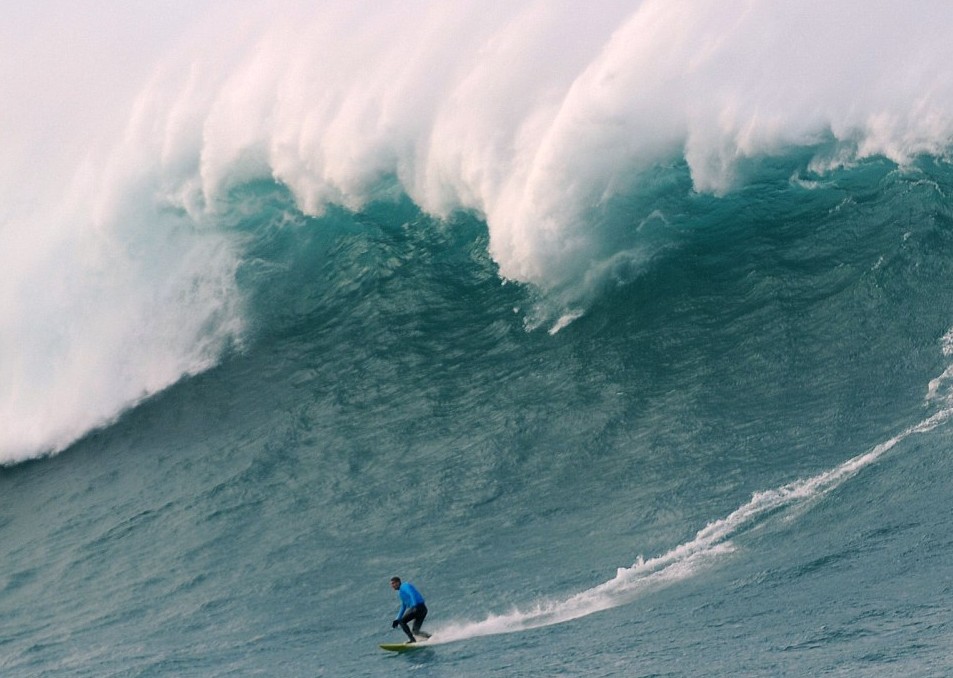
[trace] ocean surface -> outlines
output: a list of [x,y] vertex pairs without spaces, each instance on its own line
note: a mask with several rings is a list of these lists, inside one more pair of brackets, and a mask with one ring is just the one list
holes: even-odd
[[[172,3],[89,12],[57,1],[17,7],[0,26],[0,216],[0,673],[5,677],[260,676],[940,676],[953,674],[953,70],[953,8],[946,3],[645,2],[595,3]],[[428,600],[429,647],[397,656],[377,647],[402,638],[390,625],[399,604],[388,582],[395,575],[414,583]]]

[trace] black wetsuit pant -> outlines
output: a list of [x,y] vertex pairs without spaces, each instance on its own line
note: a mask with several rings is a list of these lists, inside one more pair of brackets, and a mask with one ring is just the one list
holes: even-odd
[[[400,626],[407,636],[410,641],[416,641],[415,636],[419,631],[428,611],[426,605],[421,604],[407,609],[398,621]],[[407,623],[413,621],[413,635]]]

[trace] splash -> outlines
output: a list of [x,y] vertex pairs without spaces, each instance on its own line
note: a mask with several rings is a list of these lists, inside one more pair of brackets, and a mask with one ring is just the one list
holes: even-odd
[[[0,119],[0,268],[5,276],[0,303],[0,464],[61,449],[146,396],[215,363],[227,346],[242,339],[241,294],[233,274],[243,254],[241,239],[229,232],[232,190],[250,181],[275,181],[291,191],[301,212],[317,216],[331,203],[355,209],[400,191],[434,216],[469,210],[485,218],[501,276],[531,284],[565,302],[547,326],[558,330],[623,251],[641,252],[638,242],[619,243],[612,235],[659,213],[650,194],[639,193],[660,164],[685,163],[694,190],[722,194],[742,185],[759,160],[799,146],[813,149],[806,171],[822,172],[879,154],[901,165],[920,154],[946,155],[953,134],[952,7],[931,1],[914,13],[903,3],[879,3],[858,22],[854,8],[825,2],[724,3],[680,0],[611,1],[588,13],[571,4],[539,2],[284,2],[170,3],[162,11],[117,2],[95,14],[55,1],[18,5],[0,30],[0,84],[6,96]],[[641,195],[625,211],[612,210],[616,200]],[[628,266],[650,266],[651,257],[627,257]]]

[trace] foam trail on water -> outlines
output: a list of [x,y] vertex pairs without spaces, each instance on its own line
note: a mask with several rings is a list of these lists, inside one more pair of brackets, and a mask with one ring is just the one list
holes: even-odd
[[[727,516],[705,526],[692,540],[679,545],[667,553],[646,560],[640,557],[632,566],[618,569],[615,577],[594,587],[561,599],[544,600],[527,609],[517,609],[476,622],[450,624],[436,629],[431,643],[449,642],[469,638],[517,632],[562,623],[632,602],[643,595],[691,577],[704,568],[712,566],[736,550],[731,538],[758,524],[759,520],[783,511],[794,512],[805,509],[875,462],[910,435],[930,431],[953,417],[953,391],[943,395],[943,408],[931,416],[863,454],[853,457],[835,468],[805,479],[801,479],[771,490],[755,493],[750,500]],[[936,400],[935,384],[931,383],[927,401]]]

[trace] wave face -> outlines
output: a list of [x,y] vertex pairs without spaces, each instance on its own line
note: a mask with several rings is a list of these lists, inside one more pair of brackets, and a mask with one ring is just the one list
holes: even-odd
[[[669,2],[602,2],[596,12],[554,3],[204,3],[152,11],[122,5],[93,17],[67,6],[19,6],[0,30],[0,84],[12,103],[0,112],[0,505],[0,674],[55,675],[378,675],[395,667],[456,675],[553,675],[570,667],[580,675],[849,673],[935,675],[949,673],[950,419],[953,409],[953,165],[952,10],[940,2],[911,12],[899,3],[854,9],[826,4]],[[398,659],[374,655],[396,606],[386,580],[395,573],[415,582],[429,598],[434,650]]]

